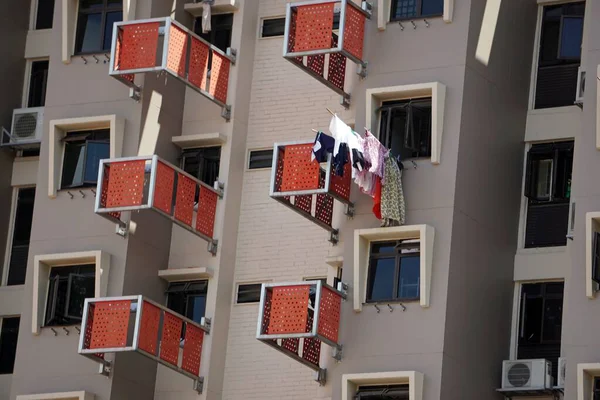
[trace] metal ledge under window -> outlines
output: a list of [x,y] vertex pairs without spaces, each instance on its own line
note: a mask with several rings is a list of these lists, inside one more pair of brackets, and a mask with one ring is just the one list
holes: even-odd
[[[363,51],[366,19],[371,19],[371,4],[364,0],[361,7],[349,0],[312,0],[287,4],[283,56],[288,60],[337,93],[341,95],[343,106],[349,107],[350,95],[345,89],[345,80],[347,61],[350,60],[359,66],[359,75],[365,78],[367,62],[363,60]],[[333,32],[336,10],[340,16],[338,35]]]
[[135,73],[164,72],[181,81],[222,108],[222,116],[228,121],[231,116],[231,107],[227,102],[230,66],[236,62],[236,51],[230,48],[225,53],[171,18],[167,17],[114,23],[111,52],[110,75],[133,89],[132,99],[140,100],[141,88],[134,83]]

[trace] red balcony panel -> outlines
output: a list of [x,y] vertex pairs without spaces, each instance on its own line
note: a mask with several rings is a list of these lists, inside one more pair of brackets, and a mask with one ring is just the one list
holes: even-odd
[[[149,209],[155,210],[182,227],[209,242],[209,250],[214,254],[216,250],[217,241],[213,236],[217,204],[218,200],[223,193],[212,188],[178,168],[155,156],[138,157],[101,160],[100,173],[97,190],[101,195],[96,199],[95,212],[126,228],[126,223],[120,220],[120,213],[124,211],[139,211]],[[199,203],[196,210],[195,206],[195,196],[199,191]]]
[[[141,88],[135,84],[135,75],[139,73],[156,72],[165,72],[179,80],[210,100],[222,107],[222,116],[229,120],[231,108],[227,103],[229,77],[231,65],[235,63],[235,50],[222,51],[209,43],[184,26],[170,18],[155,18],[155,19],[119,22],[115,24],[117,32],[111,51],[110,75],[136,90],[133,97],[140,99]],[[212,58],[212,66],[207,64]]]
[[141,327],[139,341],[139,348],[156,357],[158,350],[158,339],[161,309],[146,301],[143,302],[143,310],[141,322]]
[[325,372],[320,363],[321,345],[326,344],[332,346],[336,349],[335,356],[337,360],[341,359],[341,346],[338,341],[341,302],[346,296],[345,292],[341,292],[319,281],[307,281],[294,283],[263,284],[262,288],[259,318],[257,326],[257,339],[278,350],[289,357],[318,372],[318,381],[324,384]]
[[[141,296],[122,296],[124,297],[89,299],[85,299],[82,326],[83,334],[80,338],[78,353],[104,364],[111,364],[103,358],[105,353],[129,352],[137,352],[177,371],[197,381],[201,381],[200,375],[202,351],[204,335],[210,331],[206,326],[200,325],[185,317],[168,310],[167,308]],[[179,351],[182,344],[184,351]]]
[[184,349],[183,350],[182,368],[186,371],[195,375],[199,375],[200,371],[200,364],[204,335],[204,331],[192,325],[186,325]]
[[[346,65],[349,60],[360,65],[359,74],[365,78],[367,62],[363,60],[364,40],[366,20],[371,16],[369,3],[364,2],[365,10],[350,0],[323,0],[318,2],[310,1],[289,3],[287,7],[286,20],[286,28],[287,36],[284,41],[284,57],[309,74],[342,96],[342,104],[349,107],[350,95],[345,88],[346,75]],[[339,34],[334,32],[334,20],[336,11],[340,11],[340,21]]]
[[[350,201],[350,195],[352,176],[351,166],[348,162],[344,168],[344,177],[339,177],[334,174],[330,158],[326,163],[320,164],[315,160],[311,161],[313,143],[277,143],[274,149],[275,158],[273,165],[270,194],[271,197],[325,229],[331,233],[330,241],[337,244],[337,236],[338,230],[332,226],[334,205],[335,199],[347,206],[347,214],[351,216],[353,212],[353,205]],[[316,205],[313,210],[316,199]]]

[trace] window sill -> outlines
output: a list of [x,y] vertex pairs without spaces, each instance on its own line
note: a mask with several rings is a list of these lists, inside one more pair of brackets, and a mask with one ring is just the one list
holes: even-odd
[[8,292],[13,291],[20,291],[24,289],[25,288],[25,284],[22,284],[18,285],[0,285],[0,291],[4,291]]
[[206,133],[187,135],[176,136],[172,137],[172,143],[182,149],[187,149],[203,147],[216,146],[220,146],[227,142],[227,137],[220,133],[217,132],[213,133]]
[[559,253],[563,253],[567,251],[567,245],[563,246],[542,247],[532,248],[522,248],[518,249],[516,254],[525,255],[540,254]]
[[234,306],[256,306],[260,305],[260,301],[256,302],[242,303],[234,303]]
[[533,108],[528,111],[528,115],[540,115],[560,113],[581,113],[581,109],[575,105],[566,105],[566,106],[537,109]]

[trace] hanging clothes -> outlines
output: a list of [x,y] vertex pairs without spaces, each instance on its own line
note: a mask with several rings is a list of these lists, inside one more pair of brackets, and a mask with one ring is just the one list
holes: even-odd
[[349,162],[348,155],[349,157],[348,146],[346,143],[341,143],[340,145],[338,154],[333,158],[332,167],[335,175],[342,177],[344,176],[344,168],[345,164]]
[[211,31],[211,24],[212,12],[211,7],[214,2],[214,0],[203,0],[202,5],[202,33],[207,33]]
[[372,210],[377,219],[382,219],[381,212],[381,199],[382,193],[381,178],[375,176],[374,180],[375,180],[374,188],[373,201],[373,206]]
[[386,156],[384,162],[384,168],[385,182],[382,181],[381,198],[381,216],[382,222],[381,226],[396,226],[405,224],[405,203],[401,179],[402,172],[392,157]]
[[[355,165],[353,149],[354,150],[361,155],[361,160],[364,152],[364,140],[359,134],[355,132],[336,115],[334,115],[330,122],[329,129],[332,136],[335,140],[335,144],[333,154],[334,158],[339,154],[341,144],[345,143],[350,151],[350,162]],[[352,169],[352,178],[356,177],[358,170]]]
[[363,148],[365,149],[363,154],[366,160],[371,166],[368,171],[380,177],[385,181],[384,174],[384,159],[389,152],[389,150],[384,146],[381,143],[370,131],[366,130],[365,135]]
[[311,157],[311,161],[316,159],[319,163],[327,161],[328,155],[332,153],[334,148],[335,142],[334,138],[320,131],[316,135],[314,143]]

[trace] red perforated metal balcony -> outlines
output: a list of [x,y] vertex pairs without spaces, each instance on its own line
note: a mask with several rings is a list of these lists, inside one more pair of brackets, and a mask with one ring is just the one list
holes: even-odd
[[217,204],[218,199],[222,197],[222,188],[214,189],[178,168],[163,160],[156,156],[109,159],[101,160],[97,187],[95,209],[96,213],[124,227],[126,223],[121,220],[121,213],[125,211],[138,211],[151,209],[168,218],[178,225],[209,242],[208,248],[211,253],[216,254],[218,241],[213,237]]
[[[306,282],[267,284],[262,284],[257,335],[258,339],[306,366],[316,371],[316,380],[323,385],[326,379],[326,369],[322,367],[321,358],[321,348],[322,342],[334,348],[334,357],[337,361],[341,361],[342,351],[342,346],[339,342],[340,315],[342,300],[346,298],[345,291],[339,291],[320,281],[304,281]],[[346,286],[340,283],[342,290]]]
[[181,81],[210,100],[222,107],[222,114],[228,121],[232,112],[227,100],[230,66],[236,62],[235,50],[230,49],[225,53],[209,43],[176,21],[168,17],[115,23],[111,51],[110,75],[134,89],[138,94],[133,96],[139,99],[139,88],[135,83],[135,75],[139,73],[156,72],[164,72]]
[[[350,0],[320,0],[288,3],[287,7],[283,56],[288,60],[342,96],[342,104],[348,108],[350,100],[350,95],[346,89],[346,68],[349,60],[359,65],[358,72],[361,77],[365,77],[367,64],[363,57],[363,51],[366,19],[371,17],[371,5],[365,1],[359,6]],[[336,33],[334,22],[335,18],[339,13],[339,28]]]
[[332,226],[335,200],[345,205],[347,216],[353,216],[355,206],[350,201],[351,179],[351,167],[349,162],[344,166],[344,176],[337,176],[332,169],[331,155],[326,163],[320,164],[316,160],[311,161],[313,143],[297,142],[289,142],[287,143],[276,143],[274,147],[273,163],[270,188],[270,196],[281,203],[330,232],[330,241],[335,244],[339,241],[339,230]]
[[152,359],[194,380],[196,390],[201,393],[203,380],[200,373],[202,350],[204,335],[210,333],[210,320],[206,319],[203,326],[142,296],[125,296],[121,297],[85,299],[78,353],[102,364],[104,374],[110,374],[112,363],[104,358],[107,353],[136,352]]

